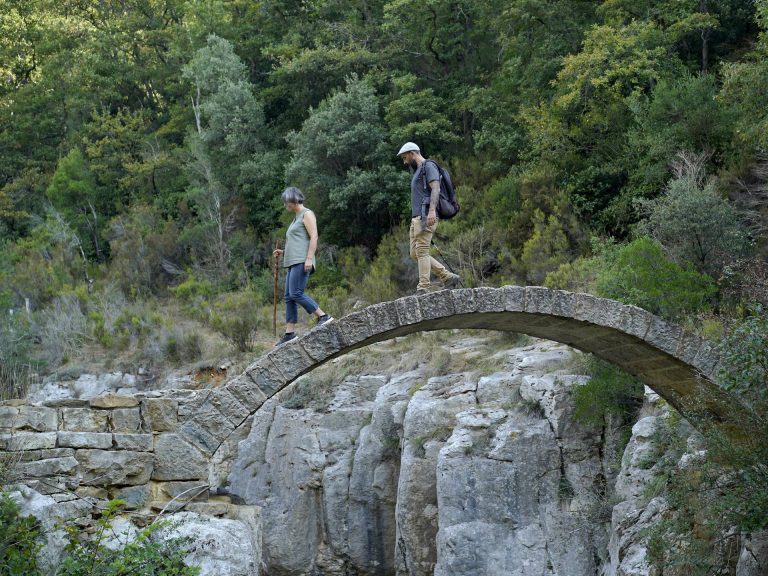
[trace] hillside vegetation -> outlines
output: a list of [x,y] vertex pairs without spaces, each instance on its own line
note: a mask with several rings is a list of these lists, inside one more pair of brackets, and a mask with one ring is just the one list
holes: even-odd
[[288,221],[279,194],[288,183],[302,189],[318,217],[321,240],[318,273],[311,278],[309,292],[332,314],[413,292],[417,277],[406,246],[410,177],[394,153],[408,139],[450,168],[463,209],[457,218],[440,224],[435,244],[466,285],[534,284],[590,292],[638,305],[723,343],[730,360],[722,381],[758,407],[766,403],[768,267],[768,0],[549,0],[427,0],[417,3],[394,0],[103,0],[0,0],[0,389],[4,398],[22,396],[30,380],[81,361],[152,373],[224,356],[250,355],[271,345],[273,277],[271,254]]

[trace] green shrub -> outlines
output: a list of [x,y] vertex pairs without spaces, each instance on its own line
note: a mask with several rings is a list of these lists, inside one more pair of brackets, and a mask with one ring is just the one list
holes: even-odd
[[768,406],[768,310],[757,304],[752,310],[750,315],[738,322],[730,334],[724,338],[720,346],[722,361],[720,380],[726,388],[736,391],[753,405],[757,403]]
[[659,244],[647,237],[642,237],[606,255],[597,276],[597,290],[599,295],[637,306],[669,319],[677,320],[689,313],[705,310],[717,290],[712,279],[689,268],[684,268],[666,258]]
[[32,516],[21,517],[19,507],[6,492],[0,490],[0,576],[37,576],[42,574],[38,568],[36,555],[40,545],[38,541],[40,534],[39,522]]
[[556,215],[547,216],[540,210],[536,209],[533,214],[533,232],[529,239],[524,243],[520,260],[526,271],[526,279],[533,284],[542,284],[547,274],[557,269],[569,259],[569,241],[563,229],[563,225]]
[[226,293],[219,296],[213,301],[208,321],[211,326],[223,336],[241,352],[251,350],[251,337],[257,328],[259,321],[259,309],[261,305],[258,295],[255,291],[249,289],[239,292]]
[[106,546],[105,541],[112,527],[112,520],[124,502],[119,500],[114,500],[109,502],[97,524],[97,528],[94,538],[86,540],[82,539],[82,530],[72,525],[66,527],[69,535],[68,553],[57,572],[57,576],[197,576],[201,568],[188,566],[183,562],[187,552],[185,539],[174,538],[157,541],[153,540],[153,533],[169,523],[165,522],[156,522],[140,532],[137,537],[122,548],[116,550]]
[[[408,276],[407,269],[416,267],[411,262],[409,254],[408,232],[403,225],[384,237],[379,245],[377,254],[368,272],[363,278],[360,290],[363,299],[370,304],[392,300],[399,296],[405,288]],[[417,281],[417,275],[415,271],[411,281],[414,291]]]
[[573,389],[573,395],[575,408],[574,415],[577,420],[589,424],[598,426],[603,425],[608,414],[616,415],[624,423],[632,422],[643,401],[644,387],[637,379],[611,364],[602,360],[589,356],[586,362],[586,370],[590,377],[588,382]]
[[166,359],[174,364],[178,365],[185,362],[192,362],[198,360],[202,355],[202,337],[198,331],[175,328],[165,337],[163,344],[163,352]]
[[747,253],[748,243],[745,228],[740,222],[735,208],[717,192],[715,180],[706,180],[705,167],[706,155],[679,154],[674,165],[676,176],[668,185],[666,191],[659,198],[640,203],[648,216],[639,226],[640,231],[655,239],[663,246],[665,251],[678,264],[683,267],[691,265],[700,273],[718,277],[725,261],[724,254],[733,257]]

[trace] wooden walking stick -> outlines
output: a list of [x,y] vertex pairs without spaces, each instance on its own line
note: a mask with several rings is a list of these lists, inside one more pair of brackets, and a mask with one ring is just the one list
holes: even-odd
[[[273,308],[273,334],[276,338],[277,332],[276,324],[277,312],[278,281],[279,258],[280,258],[279,254],[275,255],[273,264],[274,270],[274,285]],[[280,239],[276,240],[275,249],[276,250],[280,249]]]

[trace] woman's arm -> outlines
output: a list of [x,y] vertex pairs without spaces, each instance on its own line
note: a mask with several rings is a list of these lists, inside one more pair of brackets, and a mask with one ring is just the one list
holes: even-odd
[[309,236],[310,240],[307,256],[306,256],[304,269],[308,272],[313,267],[313,259],[317,248],[318,236],[316,218],[313,212],[307,211],[304,215],[303,222]]

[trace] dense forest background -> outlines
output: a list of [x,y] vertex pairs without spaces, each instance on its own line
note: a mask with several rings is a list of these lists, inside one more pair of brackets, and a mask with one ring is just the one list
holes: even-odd
[[310,289],[332,314],[413,291],[416,276],[407,253],[408,176],[394,152],[410,139],[451,169],[463,208],[459,218],[440,224],[436,246],[468,286],[514,282],[589,291],[640,305],[717,337],[732,319],[755,313],[766,300],[768,195],[768,2],[761,0],[640,0],[385,1],[107,0],[1,0],[0,13],[0,305],[7,328],[0,351],[5,381],[20,381],[25,371],[55,370],[83,353],[144,368],[193,359],[205,353],[198,326],[209,327],[242,352],[259,344],[256,330],[270,328],[272,289],[271,252],[288,219],[278,197],[286,184],[300,186],[318,215],[321,235],[320,268]]
[[[288,220],[279,198],[286,184],[301,187],[318,216],[321,240],[318,269],[309,291],[335,317],[358,306],[413,292],[417,277],[406,246],[410,176],[394,153],[409,139],[450,169],[463,209],[457,218],[440,224],[435,244],[466,285],[533,284],[590,292],[641,306],[722,343],[726,356],[722,382],[747,398],[764,421],[768,364],[768,0],[358,0],[0,0],[0,387],[3,398],[21,396],[31,380],[87,364],[148,374],[212,359],[250,356],[272,345],[272,250]],[[681,494],[681,509],[749,530],[766,525],[768,475],[759,450],[735,465],[744,475],[726,514]],[[609,387],[609,401],[623,398]]]

